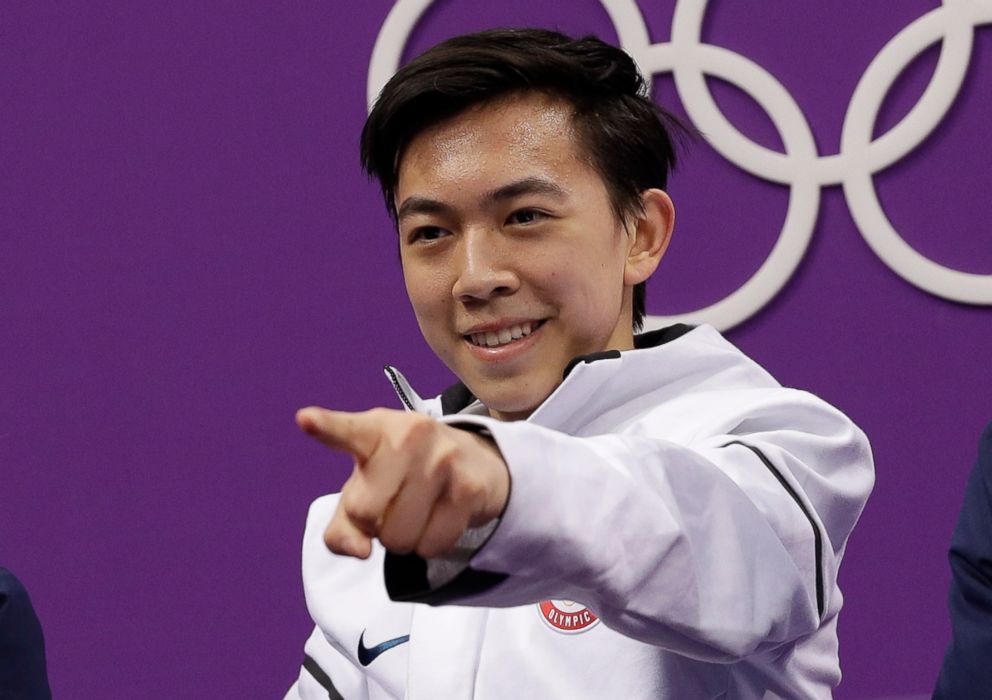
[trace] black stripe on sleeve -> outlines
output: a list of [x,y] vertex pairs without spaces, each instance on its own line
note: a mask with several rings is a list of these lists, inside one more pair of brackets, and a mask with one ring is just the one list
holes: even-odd
[[328,675],[317,663],[311,656],[305,655],[303,663],[303,667],[307,670],[318,683],[328,691],[329,700],[344,700],[343,696],[337,691]]
[[819,529],[807,506],[780,472],[764,454],[758,448],[740,441],[732,441],[722,446],[740,445],[752,451],[771,472],[782,486],[797,504],[809,522],[814,535],[815,571],[815,583],[818,615],[822,618],[824,611],[824,599],[822,557],[822,537]]

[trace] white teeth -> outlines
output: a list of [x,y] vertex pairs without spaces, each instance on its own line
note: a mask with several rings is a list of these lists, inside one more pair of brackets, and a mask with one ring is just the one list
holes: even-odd
[[512,337],[514,338],[525,337],[529,335],[532,331],[533,326],[529,321],[522,324],[513,326],[509,329]]
[[472,344],[482,347],[496,347],[508,344],[520,338],[525,337],[531,334],[533,330],[533,325],[530,321],[524,323],[501,329],[497,332],[482,332],[470,334],[468,337]]

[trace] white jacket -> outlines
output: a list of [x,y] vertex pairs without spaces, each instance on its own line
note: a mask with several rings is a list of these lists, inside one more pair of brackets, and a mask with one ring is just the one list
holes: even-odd
[[637,338],[639,349],[581,358],[558,387],[526,421],[503,423],[478,414],[478,403],[455,415],[442,415],[442,401],[449,410],[457,392],[422,402],[396,373],[392,377],[405,404],[450,423],[489,430],[511,472],[511,496],[497,527],[454,579],[451,565],[386,553],[377,542],[366,561],[332,555],[321,538],[339,496],[318,498],[310,510],[303,548],[303,575],[307,602],[316,627],[305,648],[306,662],[287,698],[408,698],[412,700],[527,698],[828,698],[840,679],[835,625],[843,599],[835,581],[845,546],[873,484],[872,458],[865,436],[847,417],[809,393],[785,388],[711,328],[678,326]]

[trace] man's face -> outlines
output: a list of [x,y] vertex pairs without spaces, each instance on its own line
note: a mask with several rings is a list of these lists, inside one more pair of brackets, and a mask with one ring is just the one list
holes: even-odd
[[564,367],[575,356],[609,349],[632,348],[631,287],[624,285],[624,268],[632,240],[614,213],[604,181],[585,160],[577,144],[569,105],[540,94],[523,94],[477,107],[417,134],[403,154],[396,191],[401,257],[407,290],[422,333],[435,353],[499,419],[516,419],[528,416],[560,383]]

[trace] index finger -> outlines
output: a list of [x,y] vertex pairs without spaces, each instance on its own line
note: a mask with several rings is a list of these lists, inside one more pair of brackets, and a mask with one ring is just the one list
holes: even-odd
[[319,407],[312,406],[298,410],[296,414],[296,422],[303,431],[330,447],[348,452],[363,460],[369,459],[379,442],[379,432],[367,421],[362,420],[362,414],[324,409]]

